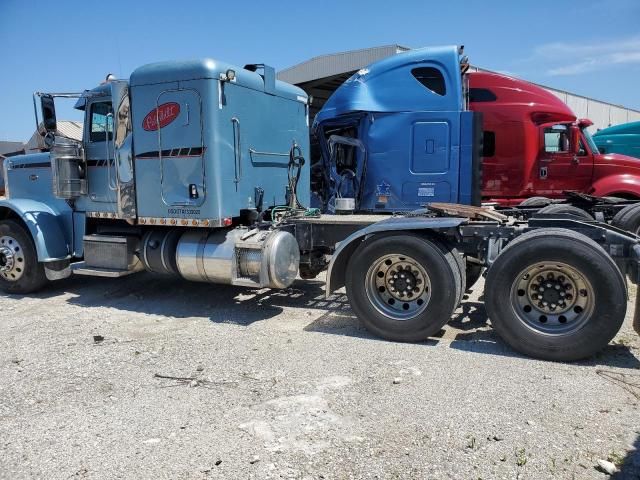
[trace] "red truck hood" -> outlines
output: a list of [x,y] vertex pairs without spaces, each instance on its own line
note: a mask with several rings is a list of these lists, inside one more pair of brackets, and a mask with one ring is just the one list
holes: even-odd
[[605,154],[598,153],[594,155],[594,164],[605,164],[631,168],[640,168],[640,159],[635,157],[615,153],[611,153]]

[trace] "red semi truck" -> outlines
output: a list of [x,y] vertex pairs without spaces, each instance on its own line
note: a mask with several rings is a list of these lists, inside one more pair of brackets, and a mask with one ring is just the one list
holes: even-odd
[[574,191],[600,197],[616,197],[635,200],[640,199],[640,159],[618,154],[601,154],[587,129],[593,123],[589,120],[577,118],[568,106],[557,97],[541,87],[516,78],[489,72],[474,72],[469,74],[469,109],[483,113],[484,137],[483,151],[482,192],[483,201],[494,202],[504,206],[514,206],[531,197],[564,198],[566,191]]

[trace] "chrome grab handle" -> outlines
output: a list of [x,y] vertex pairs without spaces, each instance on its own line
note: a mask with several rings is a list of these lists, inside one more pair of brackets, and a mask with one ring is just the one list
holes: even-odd
[[113,120],[113,113],[109,113],[106,115],[105,132],[105,138],[106,160],[108,183],[109,189],[113,191],[117,190],[117,179],[112,179],[111,168],[112,170],[112,165],[115,166],[115,148],[114,151],[114,157],[113,162],[111,161],[109,153],[110,153],[109,146],[109,119]]
[[291,156],[289,152],[285,153],[273,152],[259,151],[252,148],[250,148],[249,151],[252,154],[264,156],[276,156],[287,157]]
[[242,175],[241,154],[240,131],[240,120],[236,117],[232,117],[231,121],[233,125],[234,147],[235,173],[235,177],[234,181],[237,187]]

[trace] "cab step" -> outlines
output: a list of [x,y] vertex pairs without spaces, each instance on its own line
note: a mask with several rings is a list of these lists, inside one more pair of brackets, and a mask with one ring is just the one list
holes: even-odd
[[143,270],[143,269],[140,263],[140,268],[126,270],[102,268],[98,267],[88,267],[85,262],[77,262],[70,265],[73,274],[79,275],[96,276],[100,277],[117,278],[129,275]]

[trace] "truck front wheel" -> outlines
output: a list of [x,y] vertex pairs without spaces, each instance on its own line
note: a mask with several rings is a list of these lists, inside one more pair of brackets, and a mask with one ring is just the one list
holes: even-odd
[[437,240],[424,238],[413,234],[373,236],[361,244],[349,262],[347,268],[345,282],[347,294],[353,310],[368,330],[383,338],[396,341],[421,341],[438,332],[449,320],[458,303],[464,284],[455,256],[456,252]]
[[43,287],[47,282],[43,265],[38,262],[36,251],[29,233],[18,223],[12,220],[5,220],[0,223],[0,289],[8,293],[21,294],[31,293]]
[[627,297],[624,277],[612,259],[596,242],[581,234],[566,229],[546,228],[524,234],[509,244],[488,270],[485,291],[485,306],[494,329],[513,349],[530,356],[547,360],[572,361],[591,356],[608,344],[621,327],[625,317]]

